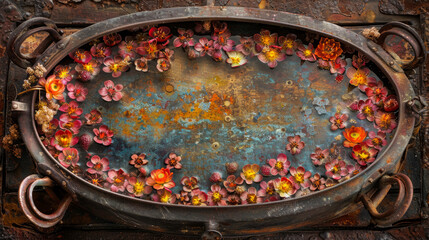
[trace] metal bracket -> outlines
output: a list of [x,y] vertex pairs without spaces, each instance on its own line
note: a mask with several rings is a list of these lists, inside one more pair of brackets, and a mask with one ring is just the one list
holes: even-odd
[[404,72],[400,65],[379,45],[375,43],[371,40],[367,40],[367,45],[372,52],[373,52],[379,57],[389,66],[395,71],[401,73],[403,73]]
[[25,112],[29,110],[28,105],[25,103],[17,101],[12,101],[12,111],[15,112]]

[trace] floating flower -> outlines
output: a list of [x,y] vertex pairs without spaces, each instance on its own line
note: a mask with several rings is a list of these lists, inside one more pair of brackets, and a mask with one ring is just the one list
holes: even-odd
[[353,58],[352,63],[352,64],[356,69],[361,68],[365,66],[369,61],[365,55],[364,55],[360,52],[358,52],[358,55],[353,55],[352,60]]
[[336,60],[342,53],[343,51],[339,42],[337,42],[333,39],[329,39],[322,36],[317,47],[315,50],[314,54],[318,57],[324,59],[322,60],[332,61]]
[[222,49],[227,52],[232,51],[233,47],[235,43],[233,40],[229,39],[231,35],[231,33],[227,30],[215,36],[212,36],[212,40],[214,41],[214,45],[215,49]]
[[397,124],[396,120],[395,119],[395,115],[392,113],[387,113],[382,111],[378,111],[375,115],[375,121],[376,125],[375,127],[381,131],[387,132],[388,133],[392,132],[392,130],[396,128]]
[[67,168],[70,166],[77,166],[77,163],[79,159],[79,154],[76,148],[64,148],[60,154],[59,153],[58,159],[61,165]]
[[129,65],[128,58],[122,59],[122,57],[118,56],[113,57],[115,58],[109,57],[107,57],[105,58],[103,64],[104,62],[105,67],[103,67],[103,71],[107,73],[112,73],[112,77],[116,77],[114,78],[121,76],[121,74],[129,69]]
[[223,61],[223,54],[221,50],[214,50],[213,54],[211,56],[213,60],[219,62]]
[[374,161],[376,156],[378,152],[375,148],[371,148],[365,143],[361,143],[356,145],[355,145],[352,150],[352,156],[361,166],[365,166],[370,163]]
[[268,48],[264,48],[264,50],[258,55],[258,59],[262,62],[267,64],[270,68],[275,68],[279,62],[284,60],[286,56],[281,50],[279,47],[275,46],[272,46]]
[[313,191],[318,190],[322,190],[326,187],[325,184],[326,180],[325,179],[321,177],[319,173],[317,173],[313,175],[314,176],[310,178],[311,185],[310,186],[310,190]]
[[102,187],[104,183],[105,179],[103,176],[104,175],[96,174],[87,174],[86,176],[88,177],[88,181],[93,184],[97,186]]
[[120,34],[116,33],[110,33],[112,34],[108,34],[104,36],[103,35],[103,40],[106,45],[110,47],[116,45],[122,41],[122,38]]
[[199,188],[198,183],[198,179],[195,177],[188,177],[186,176],[181,179],[181,183],[183,186],[183,190],[186,192],[190,192],[194,190]]
[[333,74],[343,74],[345,71],[345,67],[347,66],[347,62],[343,59],[340,57],[336,57],[338,58],[334,61],[329,61],[330,71]]
[[359,143],[363,142],[367,135],[367,133],[363,127],[357,127],[353,126],[349,128],[344,129],[343,136],[347,139],[343,142],[343,146],[346,147],[352,147]]
[[144,195],[145,194],[150,194],[152,191],[152,187],[145,185],[145,179],[141,177],[129,177],[128,179],[128,183],[129,183],[126,187],[127,191],[131,194],[136,197],[140,197]]
[[241,199],[239,195],[235,194],[231,194],[229,195],[228,196],[227,201],[228,205],[240,205],[241,203]]
[[226,163],[225,165],[227,173],[229,174],[233,174],[237,171],[239,166],[237,162],[229,162],[231,163]]
[[134,63],[136,67],[136,70],[139,71],[147,72],[148,70],[148,63],[146,58],[142,57],[140,58],[135,60]]
[[206,38],[204,37],[199,39],[199,42],[196,43],[194,48],[195,48],[196,51],[200,52],[200,56],[204,56],[206,54],[210,56],[214,53],[213,40],[210,40],[210,41]]
[[67,83],[68,96],[72,99],[74,99],[79,102],[83,102],[86,98],[86,96],[88,93],[88,89],[79,83],[77,83],[74,85],[70,83],[68,85]]
[[124,192],[128,184],[128,174],[126,174],[122,169],[116,170],[118,171],[112,170],[108,171],[108,176],[107,181],[111,184],[110,189],[111,191],[116,192]]
[[121,92],[122,88],[123,90],[123,86],[124,85],[120,84],[115,85],[112,80],[108,80],[104,82],[104,87],[103,87],[98,91],[101,96],[103,100],[108,101],[119,101],[123,96]]
[[253,38],[256,44],[256,48],[257,52],[261,52],[264,48],[268,48],[273,45],[276,45],[277,43],[278,34],[276,33],[271,34],[269,30],[261,30],[260,34],[254,34]]
[[86,124],[89,125],[94,125],[102,122],[102,120],[101,113],[97,110],[95,109],[90,112],[91,113],[85,114]]
[[241,52],[235,51],[229,51],[231,52],[227,52],[228,58],[226,61],[227,63],[231,64],[232,69],[233,68],[236,67],[241,66],[247,63],[247,59],[245,57]]
[[307,188],[310,186],[310,182],[309,179],[311,175],[311,172],[305,170],[305,168],[301,166],[297,167],[299,168],[291,167],[290,169],[290,173],[292,176],[295,182],[299,184],[303,188]]
[[98,43],[98,44],[91,47],[90,51],[92,56],[97,58],[99,62],[103,62],[102,61],[105,57],[109,57],[111,54],[111,48],[107,46],[103,43]]
[[[61,129],[67,129],[71,131],[72,131],[73,134],[78,134],[80,129],[82,125],[82,122],[79,120],[74,120],[67,118],[60,118],[59,125]],[[61,121],[65,119],[67,120],[65,121]]]
[[259,165],[257,164],[248,164],[243,167],[243,171],[240,174],[241,178],[245,180],[247,184],[251,184],[254,182],[260,182],[262,179],[263,178],[261,174],[258,173],[260,169]]
[[367,85],[368,85],[368,81],[371,81],[375,79],[373,78],[368,76],[370,72],[370,71],[367,67],[356,69],[353,67],[349,67],[346,72],[347,77],[351,80],[350,81],[349,83],[354,86]]
[[354,164],[356,165],[347,165],[347,169],[349,174],[345,177],[343,179],[347,180],[354,176],[355,176],[365,168],[365,166],[362,166],[358,163]]
[[133,154],[131,157],[131,161],[130,159],[129,164],[134,166],[134,167],[138,169],[142,167],[142,166],[147,164],[148,162],[148,161],[146,158],[145,160],[146,154],[142,154],[138,155],[137,154]]
[[387,112],[391,112],[395,111],[399,108],[399,104],[396,98],[396,96],[392,95],[388,95],[383,101],[383,109]]
[[157,194],[152,195],[152,200],[158,202],[165,203],[174,204],[176,200],[176,195],[171,193],[173,192],[172,191],[168,189],[162,189],[157,191]]
[[59,120],[54,118],[49,123],[45,124],[42,125],[42,130],[46,137],[50,136],[54,134],[56,129],[57,129],[60,123]]
[[168,158],[166,158],[164,162],[167,166],[167,169],[173,169],[171,168],[180,169],[182,168],[182,164],[180,163],[181,159],[181,157],[176,155],[175,153],[170,153]]
[[[357,103],[357,110],[360,112],[357,114],[357,118],[362,120],[365,119],[366,119],[371,122],[374,121],[375,115],[376,111],[377,113],[377,108],[372,102],[370,99],[368,99],[364,101],[363,100],[359,100]],[[353,105],[351,108],[355,108]]]
[[138,54],[142,55],[145,58],[149,60],[156,59],[159,53],[159,51],[164,47],[161,45],[157,43],[159,42],[155,39],[152,39],[152,40],[142,42],[136,50]]
[[190,46],[194,46],[194,39],[192,38],[194,34],[194,32],[190,29],[186,30],[182,28],[180,28],[176,31],[178,31],[179,35],[178,37],[174,39],[173,43],[174,47],[181,47],[185,48]]
[[197,206],[206,206],[206,201],[207,203],[208,198],[207,194],[202,191],[198,190],[200,189],[196,189],[192,191],[191,192],[191,196],[190,205]]
[[109,146],[111,144],[113,135],[113,131],[109,130],[108,126],[102,125],[98,128],[100,129],[94,128],[93,131],[95,135],[94,137],[94,141],[105,146]]
[[171,64],[169,60],[164,58],[159,58],[157,61],[157,66],[156,66],[159,72],[163,72],[169,70],[171,66]]
[[311,158],[314,165],[318,166],[324,164],[327,159],[328,159],[329,155],[329,149],[326,149],[322,150],[321,148],[317,147],[316,146],[315,152],[311,154],[310,153],[310,158]]
[[270,171],[271,175],[275,176],[278,174],[281,176],[285,176],[288,172],[288,170],[291,164],[290,161],[287,160],[287,156],[284,154],[282,153],[278,155],[277,160],[275,159],[270,159],[269,158],[268,163],[271,167]]
[[336,159],[334,159],[331,161],[326,163],[325,165],[326,173],[325,173],[327,177],[334,178],[332,179],[338,180],[347,175],[348,174],[348,170],[347,169],[346,164],[344,161]]
[[208,192],[207,195],[208,198],[207,201],[210,206],[216,206],[214,205],[223,206],[227,205],[226,203],[227,191],[226,189],[222,189],[219,185],[215,184],[211,186],[211,191]]
[[56,77],[57,78],[62,80],[64,84],[65,83],[68,82],[72,80],[71,68],[68,66],[57,65],[54,69],[54,74]]
[[104,172],[110,169],[109,164],[109,160],[106,158],[101,158],[97,155],[93,155],[90,160],[86,164],[87,168],[88,166],[87,172],[91,174],[98,174],[103,175],[103,171]]
[[131,40],[128,40],[126,37],[126,41],[122,41],[119,45],[118,47],[119,49],[118,53],[122,58],[126,58],[127,56],[131,59],[134,59],[136,55],[135,50],[136,52],[137,47],[137,43],[135,41]]
[[190,199],[189,197],[190,193],[185,191],[181,191],[180,193],[176,194],[176,198],[177,204],[184,205],[189,205]]
[[384,132],[379,131],[377,134],[375,132],[371,131],[368,134],[369,139],[368,139],[364,142],[370,147],[372,147],[378,150],[381,150],[383,146],[384,146],[387,144],[386,137],[386,133]]
[[287,55],[293,55],[295,50],[297,49],[298,43],[296,42],[297,36],[294,34],[287,34],[286,37],[282,36],[281,35],[278,39],[279,45],[282,49]]
[[46,97],[47,99],[51,99],[53,98],[59,100],[63,100],[64,98],[63,93],[65,89],[65,86],[61,79],[57,79],[55,75],[52,75],[46,79],[43,78],[39,80],[39,84],[45,87],[46,93]]
[[296,55],[304,61],[308,61],[312,62],[316,61],[316,57],[313,51],[314,49],[314,48],[312,44],[313,43],[309,43],[307,47],[306,48],[303,44],[299,44],[297,48],[298,48],[298,52],[297,50]]
[[271,166],[267,165],[262,165],[260,169],[261,170],[261,174],[264,176],[271,176]]
[[286,150],[288,150],[292,155],[299,154],[302,149],[304,148],[305,144],[305,143],[301,141],[301,139],[300,135],[296,135],[292,137],[292,136],[287,137],[288,142],[289,142],[286,146]]
[[55,134],[53,138],[51,140],[51,145],[55,147],[57,150],[62,151],[64,148],[68,148],[73,146],[77,144],[79,140],[78,137],[73,137],[73,135],[71,131],[69,130],[58,130]]
[[235,175],[229,175],[226,180],[226,181],[223,182],[223,184],[229,193],[230,192],[234,192],[236,189],[237,185],[239,185],[243,184],[244,181],[243,178],[234,176]]
[[90,52],[81,49],[77,49],[77,50],[70,52],[69,55],[76,63],[86,64],[87,63],[92,59]]
[[93,59],[92,60],[85,64],[77,64],[75,68],[75,69],[78,73],[78,79],[85,82],[90,80],[94,78],[100,71],[99,64],[97,60]]
[[342,129],[345,128],[345,123],[348,119],[348,115],[346,114],[335,113],[335,115],[329,118],[329,120],[332,124],[330,128],[333,132],[334,131],[338,129]]
[[378,81],[374,87],[368,87],[365,89],[365,93],[366,93],[369,99],[371,99],[374,104],[378,104],[381,101],[386,98],[388,93],[387,89],[383,86],[383,82],[382,81]]
[[169,28],[165,26],[163,26],[156,28],[157,27],[152,27],[149,31],[149,36],[156,39],[159,42],[164,42],[168,40],[172,35],[171,33],[170,35],[170,30]]
[[73,101],[69,102],[71,103],[65,103],[58,109],[62,112],[65,112],[68,116],[74,119],[78,118],[82,113],[83,111],[80,107],[79,109],[77,102]]
[[267,182],[263,181],[260,184],[260,188],[258,192],[262,192],[259,194],[264,195],[270,197],[275,195],[276,193],[276,191],[274,185],[274,180],[271,180]]
[[286,198],[290,197],[295,194],[298,189],[299,189],[299,186],[296,182],[295,184],[294,180],[292,176],[288,178],[284,177],[283,177],[275,179],[273,183],[276,191],[280,196]]
[[264,199],[265,195],[263,192],[258,192],[255,187],[250,187],[247,191],[243,192],[240,196],[242,205],[243,204],[249,204],[262,203]]
[[152,171],[150,175],[151,176],[147,178],[146,183],[148,185],[153,187],[154,189],[159,190],[164,188],[168,188],[170,189],[174,187],[175,187],[175,185],[174,181],[172,181],[173,176],[173,172],[170,172],[170,169],[162,168],[161,169],[157,169]]
[[320,57],[317,61],[318,63],[318,67],[324,70],[330,70],[331,66],[330,67],[330,62],[322,59]]
[[256,55],[255,48],[255,43],[252,37],[241,37],[240,40],[240,45],[239,43],[236,47],[236,50],[242,53],[247,56],[248,55]]
[[216,172],[212,173],[212,174],[209,179],[210,182],[214,183],[218,183],[222,181],[222,178],[220,173],[219,172]]

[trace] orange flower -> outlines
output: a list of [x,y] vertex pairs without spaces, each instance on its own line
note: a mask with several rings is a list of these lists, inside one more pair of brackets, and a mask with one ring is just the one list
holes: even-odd
[[366,138],[367,134],[364,128],[362,127],[357,127],[353,126],[350,128],[346,128],[343,133],[343,134],[346,139],[343,143],[344,147],[352,147],[359,143],[364,142],[362,141]]
[[335,41],[334,39],[330,39],[322,37],[316,49],[314,54],[318,57],[324,59],[322,60],[330,61],[334,61],[338,58],[337,57],[341,55],[343,51],[340,46],[340,43]]
[[171,188],[175,187],[175,183],[172,181],[173,173],[169,171],[171,170],[164,168],[160,168],[162,169],[157,169],[152,171],[149,178],[146,180],[146,184],[150,186],[153,186],[154,189],[158,190],[166,188]]
[[64,99],[63,95],[64,89],[65,91],[65,86],[62,81],[61,79],[56,78],[56,76],[54,75],[52,75],[46,79],[42,79],[40,80],[40,84],[45,87],[46,92],[46,96],[48,99],[52,99],[53,98],[59,100],[60,100]]

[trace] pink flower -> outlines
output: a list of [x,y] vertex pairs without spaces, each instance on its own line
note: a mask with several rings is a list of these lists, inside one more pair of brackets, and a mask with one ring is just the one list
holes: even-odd
[[99,64],[97,60],[96,59],[92,59],[92,60],[85,64],[77,64],[75,68],[75,69],[78,73],[78,78],[82,81],[87,81],[91,79],[95,76],[100,72]]
[[300,166],[297,168],[291,167],[290,169],[290,173],[292,176],[294,181],[299,184],[302,188],[306,188],[310,187],[310,183],[309,179],[311,175],[311,172],[305,170],[305,168],[301,166]]
[[[71,118],[65,117],[67,118],[62,117],[64,118],[60,118],[59,125],[61,129],[67,129],[73,132],[73,134],[78,134],[80,129],[82,125],[82,122],[79,120],[74,120],[74,122]],[[67,121],[62,121],[65,120]]]
[[222,189],[219,185],[215,184],[211,186],[211,191],[208,192],[207,195],[208,198],[207,201],[210,206],[216,206],[214,205],[223,206],[227,205],[226,203],[227,191],[226,189]]
[[204,192],[199,190],[200,189],[194,189],[196,190],[191,191],[191,199],[189,204],[187,205],[200,206],[206,206],[206,203],[208,199],[208,195]]
[[100,129],[94,128],[93,131],[95,135],[94,137],[94,141],[105,146],[111,145],[113,134],[114,136],[113,131],[109,130],[108,126],[102,125],[98,128]]
[[79,138],[77,137],[73,137],[73,135],[71,131],[69,130],[64,130],[66,131],[60,130],[58,130],[53,137],[50,142],[51,146],[55,147],[58,151],[62,151],[64,148],[68,148],[73,146],[77,144],[79,140]]
[[163,26],[156,28],[157,27],[152,27],[149,31],[149,36],[156,39],[159,42],[165,42],[173,35],[171,34],[170,33],[170,28],[169,28],[165,26]]
[[361,90],[365,88],[366,84],[367,86],[369,82],[375,81],[375,78],[367,76],[370,74],[370,70],[369,69],[365,67],[357,69],[356,69],[353,67],[349,67],[346,72],[347,77],[351,80],[350,81],[349,83],[354,86],[358,86]]
[[183,190],[186,192],[190,192],[194,190],[199,188],[198,183],[198,179],[195,177],[188,177],[186,176],[181,179],[181,183],[183,186]]
[[336,180],[338,180],[347,175],[348,174],[348,170],[347,169],[346,164],[344,161],[336,159],[326,163],[325,166],[326,171],[325,175]]
[[242,205],[243,204],[249,204],[262,203],[264,199],[265,195],[263,192],[258,192],[255,187],[250,187],[248,190],[248,191],[243,192],[240,196]]
[[156,59],[159,53],[159,52],[164,46],[160,44],[157,43],[159,42],[155,39],[151,39],[153,40],[145,41],[141,42],[139,46],[136,50],[138,54],[142,55],[145,58],[149,60]]
[[330,69],[330,65],[329,61],[321,59],[320,57],[317,61],[318,63],[318,67],[325,70],[329,70]]
[[176,169],[180,169],[182,168],[182,164],[180,163],[181,159],[181,157],[176,155],[177,154],[171,153],[170,153],[168,158],[165,159],[165,164],[167,164],[167,168],[170,169],[174,168]]
[[68,116],[74,119],[78,118],[82,113],[83,112],[81,108],[79,108],[77,102],[73,101],[69,102],[71,103],[64,103],[59,109],[59,111],[67,113]]
[[397,126],[396,118],[394,114],[392,113],[388,113],[381,111],[377,111],[375,115],[375,123],[376,123],[375,127],[381,131],[388,133],[392,132]]
[[260,169],[259,165],[257,164],[248,164],[244,166],[242,170],[243,170],[240,174],[241,178],[245,180],[247,184],[251,184],[254,182],[260,182],[262,179],[263,178],[261,174],[258,173]]
[[358,55],[353,55],[352,60],[353,58],[352,63],[352,65],[356,68],[361,68],[365,66],[369,61],[365,55],[360,52],[358,52]]
[[364,142],[354,146],[352,150],[352,156],[361,166],[365,166],[374,161],[376,156],[378,152],[375,148],[371,148]]
[[55,75],[57,79],[61,79],[62,80],[65,85],[66,83],[71,81],[73,76],[72,77],[71,68],[68,66],[57,65],[54,70],[54,75]]
[[88,180],[90,183],[95,185],[101,187],[105,184],[104,183],[105,180],[103,176],[99,174],[87,174]]
[[129,177],[122,169],[116,170],[118,171],[112,170],[108,171],[108,176],[107,181],[111,184],[110,189],[111,191],[116,192],[124,192],[128,184],[128,177]]
[[58,159],[61,165],[67,168],[70,166],[77,166],[77,163],[79,159],[79,154],[76,148],[64,148],[60,154],[59,153]]
[[129,61],[128,63],[129,58],[127,58],[127,57],[123,59],[121,56],[115,56],[114,58],[110,57],[107,57],[105,58],[103,64],[104,62],[105,67],[103,67],[103,71],[107,73],[112,73],[112,77],[116,78],[120,76],[121,76],[121,74],[129,69]]
[[115,101],[119,101],[123,96],[121,92],[122,88],[123,90],[123,86],[124,85],[120,84],[115,85],[112,80],[108,80],[104,82],[104,87],[98,90],[99,93],[102,97],[102,99],[109,102],[113,100]]
[[171,193],[173,192],[172,191],[168,189],[160,189],[162,190],[157,190],[157,194],[154,194],[151,196],[153,201],[164,203],[174,204],[176,200],[176,195]]
[[271,34],[269,30],[261,30],[260,34],[254,34],[253,38],[256,44],[256,50],[257,52],[261,52],[263,49],[270,48],[270,46],[278,44],[277,43],[278,34],[276,33]]
[[110,169],[109,164],[109,160],[106,158],[101,158],[97,155],[93,155],[90,160],[86,163],[87,167],[88,167],[87,172],[91,174],[98,174],[103,175],[103,171],[104,172]]
[[[375,113],[377,112],[377,108],[372,102],[370,99],[365,100],[367,101],[359,100],[359,102],[357,104],[357,110],[360,112],[357,114],[357,118],[362,120],[366,118],[367,120],[371,122],[374,121],[375,117]],[[353,104],[351,107],[352,109],[356,108]]]
[[200,38],[198,43],[196,43],[194,48],[199,52],[200,52],[200,56],[205,56],[203,55],[208,54],[210,57],[214,53],[213,40],[210,40],[210,42],[207,38],[203,37],[204,38]]
[[338,129],[342,129],[346,127],[345,123],[348,119],[348,115],[346,114],[335,113],[335,115],[329,118],[329,120],[332,124],[330,128],[333,132],[334,131]]
[[76,101],[81,102],[85,100],[86,96],[88,93],[88,89],[84,87],[79,83],[77,83],[74,85],[70,83],[68,84],[67,85],[68,95],[71,99],[75,99]]
[[232,51],[233,47],[235,43],[233,40],[229,39],[231,35],[231,34],[227,29],[226,31],[219,34],[215,36],[212,36],[213,42],[214,40],[214,45],[215,49],[222,49],[227,52]]
[[135,60],[134,63],[136,67],[136,70],[139,71],[147,72],[148,70],[148,66],[147,59],[143,57],[140,58]]
[[298,46],[298,50],[296,53],[297,56],[301,58],[301,60],[305,61],[309,61],[312,62],[316,61],[316,57],[314,53],[314,48],[312,44],[313,43],[309,43],[307,47],[307,49],[303,44],[299,44]]
[[95,109],[90,112],[91,113],[85,114],[85,119],[87,120],[86,124],[90,125],[94,125],[102,122],[102,120],[101,113],[97,110]]
[[274,187],[277,192],[281,197],[286,198],[290,197],[296,193],[296,192],[299,188],[299,184],[297,184],[292,176],[288,178],[284,177],[283,177],[275,179],[273,183],[274,185]]
[[240,177],[237,177],[233,175],[229,175],[225,181],[223,183],[228,192],[234,192],[236,189],[237,185],[239,185],[243,184],[244,180],[239,176]]
[[365,92],[367,95],[369,99],[371,99],[374,104],[378,104],[378,103],[386,98],[388,93],[387,89],[383,86],[383,82],[382,81],[378,81],[375,86],[367,86],[369,87],[365,88]]
[[279,44],[284,52],[288,55],[293,55],[294,52],[297,48],[298,43],[296,41],[297,36],[294,34],[288,34],[285,36],[287,37],[281,36],[278,38]]
[[171,64],[169,60],[164,58],[160,58],[157,60],[157,64],[156,68],[157,68],[159,72],[163,72],[169,70],[171,66]]
[[121,42],[122,38],[120,34],[116,33],[111,33],[104,36],[103,35],[103,40],[106,45],[110,47],[114,46]]
[[287,156],[284,154],[282,153],[278,155],[277,160],[275,159],[270,159],[269,158],[268,163],[271,167],[270,171],[271,175],[275,176],[278,174],[281,176],[285,176],[288,172],[288,170],[291,164],[290,161],[287,160]]
[[133,154],[131,157],[131,161],[130,159],[129,164],[134,166],[134,167],[138,169],[142,167],[142,166],[147,164],[148,162],[149,161],[145,159],[146,155],[144,154],[136,155],[138,154]]
[[236,51],[238,51],[242,53],[247,56],[249,55],[254,56],[252,55],[256,55],[255,48],[255,43],[252,37],[241,37],[240,40],[240,45],[239,43],[236,47]]
[[335,62],[330,61],[329,64],[330,68],[330,72],[333,74],[343,74],[345,71],[345,67],[347,66],[347,62],[343,59],[341,57],[337,57],[337,60],[336,58]]
[[103,62],[101,61],[106,57],[110,56],[111,54],[111,48],[107,46],[103,43],[99,43],[99,44],[92,46],[90,50],[92,56],[97,57],[99,62]]
[[235,194],[231,194],[229,195],[228,196],[227,201],[228,205],[240,205],[241,203],[241,199],[239,195]]
[[325,179],[321,177],[319,173],[317,173],[313,175],[314,176],[310,178],[311,185],[310,188],[311,191],[319,190],[323,190],[326,186],[325,185],[326,180]]
[[260,184],[260,188],[258,192],[262,192],[259,194],[264,195],[269,197],[277,195],[276,194],[276,193],[274,185],[274,180],[271,180],[267,182],[263,181]]
[[296,135],[292,137],[292,136],[287,137],[287,139],[289,142],[290,143],[286,145],[286,150],[290,151],[290,152],[292,155],[299,154],[302,149],[304,148],[305,144],[305,143],[301,141],[301,139],[300,135]]
[[127,191],[136,197],[140,197],[144,195],[145,194],[150,194],[152,191],[152,187],[145,185],[146,180],[144,178],[140,177],[129,177],[128,179],[128,183],[129,183],[126,187]]
[[176,31],[178,31],[179,35],[178,37],[174,39],[173,43],[174,47],[181,47],[185,48],[190,46],[194,46],[194,39],[192,38],[194,34],[194,32],[190,29],[186,30],[182,28],[180,28]]
[[87,63],[92,59],[90,52],[81,49],[77,49],[77,50],[70,52],[69,55],[76,63],[86,64]]
[[189,205],[190,198],[189,197],[190,193],[185,191],[181,191],[180,193],[176,194],[176,198],[177,204],[182,205]]
[[329,155],[329,149],[326,149],[322,150],[321,148],[317,147],[316,146],[315,152],[311,154],[310,153],[310,158],[311,158],[314,165],[318,166],[323,164],[328,159]]
[[262,62],[267,64],[270,68],[274,68],[277,66],[278,62],[283,61],[286,57],[285,53],[281,52],[281,50],[279,47],[275,46],[271,46],[267,48],[264,48],[260,54],[258,55],[258,59]]
[[128,56],[130,59],[134,59],[136,55],[135,50],[136,52],[137,44],[135,41],[131,40],[128,40],[126,37],[126,40],[121,42],[118,47],[119,49],[118,53],[122,58],[126,58]]
[[397,110],[399,108],[399,104],[397,100],[395,95],[390,95],[383,99],[383,107],[384,111],[388,112],[392,112]]

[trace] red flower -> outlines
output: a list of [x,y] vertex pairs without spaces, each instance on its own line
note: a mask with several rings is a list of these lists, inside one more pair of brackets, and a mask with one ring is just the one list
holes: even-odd
[[106,46],[104,43],[99,43],[99,44],[92,46],[90,50],[92,56],[97,57],[99,61],[111,55],[111,48]]
[[90,112],[91,113],[85,114],[85,119],[87,120],[86,124],[90,125],[94,125],[102,122],[102,120],[101,113],[97,110],[95,109]]
[[383,101],[383,109],[387,112],[391,112],[395,111],[399,108],[399,104],[397,100],[395,95],[388,95]]
[[109,146],[111,144],[113,135],[113,131],[109,130],[108,126],[102,125],[98,128],[100,129],[94,128],[93,131],[95,135],[94,137],[94,141],[105,146]]
[[294,34],[287,34],[286,37],[282,36],[281,36],[278,38],[279,44],[283,51],[288,55],[293,55],[294,52],[297,48],[298,44],[296,41],[297,36]]
[[260,54],[258,55],[258,59],[262,62],[267,64],[270,68],[274,68],[277,66],[278,62],[283,61],[286,57],[286,56],[283,52],[282,53],[280,48],[276,46],[271,46],[267,48],[264,48]]
[[168,40],[172,35],[171,33],[170,35],[170,30],[169,28],[165,26],[163,26],[156,28],[157,27],[152,27],[149,31],[149,36],[156,39],[159,42],[164,42]]
[[88,89],[84,87],[79,83],[77,83],[74,85],[70,83],[68,85],[67,83],[68,96],[72,99],[76,99],[76,101],[81,102],[85,100],[86,96],[88,93]]
[[375,127],[381,131],[389,133],[391,132],[396,128],[397,124],[395,116],[393,113],[387,113],[382,111],[378,111],[375,115],[375,123],[376,123]]
[[342,53],[343,51],[341,48],[340,43],[335,41],[334,39],[330,39],[322,37],[321,38],[317,47],[315,50],[314,54],[318,57],[324,59],[322,60],[332,61],[336,60]]
[[243,178],[234,176],[235,175],[229,175],[226,180],[226,181],[223,182],[223,184],[229,193],[230,192],[234,192],[236,189],[237,185],[239,185],[243,184],[244,181]]
[[129,177],[128,182],[129,183],[126,187],[127,191],[136,197],[140,197],[144,195],[145,194],[150,194],[152,191],[152,187],[145,185],[145,179],[141,177]]
[[190,192],[194,190],[199,188],[198,183],[198,179],[195,177],[188,177],[186,176],[181,179],[181,183],[183,186],[183,190],[186,192]]
[[346,139],[343,143],[344,147],[352,147],[359,143],[363,142],[367,135],[367,134],[364,128],[362,127],[357,127],[353,126],[350,128],[348,128],[344,130],[343,134]]
[[63,100],[64,98],[63,93],[65,89],[65,85],[61,79],[57,79],[55,75],[52,75],[46,79],[43,78],[39,80],[39,84],[45,87],[46,93],[46,97],[47,99],[51,99],[53,98],[59,100]]
[[293,176],[293,180],[297,183],[303,188],[307,188],[310,186],[310,182],[309,179],[311,175],[311,172],[307,171],[306,171],[304,167],[301,166],[297,168],[293,167],[290,168],[290,174]]
[[368,138],[365,143],[370,147],[374,147],[376,149],[381,150],[383,146],[387,145],[386,137],[386,133],[384,132],[379,131],[377,134],[374,132],[372,131],[368,133],[369,140]]
[[346,114],[335,113],[335,115],[331,117],[330,117],[329,121],[332,123],[331,128],[332,131],[334,131],[338,129],[342,129],[345,128],[345,123],[348,119],[348,115]]
[[196,189],[192,191],[191,192],[191,199],[189,204],[187,205],[200,206],[206,206],[206,201],[207,203],[208,198],[207,194],[205,192],[198,190],[200,189]]
[[134,166],[134,167],[138,169],[142,167],[142,166],[147,164],[148,162],[148,160],[144,158],[147,156],[144,154],[136,155],[138,154],[133,154],[131,157],[131,161],[130,159],[129,164]]
[[300,135],[296,135],[292,137],[292,136],[287,137],[287,139],[289,142],[290,143],[286,145],[286,150],[290,151],[290,152],[292,155],[299,154],[302,149],[304,148],[305,144],[305,143],[301,141],[301,139]]
[[357,145],[356,145],[353,147],[352,156],[361,166],[365,166],[370,163],[374,161],[376,156],[378,152],[377,150],[373,148],[369,148],[367,144],[366,143],[362,143]]
[[104,63],[105,67],[103,67],[103,71],[107,73],[112,73],[112,77],[116,78],[117,77],[121,76],[121,74],[129,69],[129,66],[127,65],[131,64],[128,62],[129,58],[127,57],[123,59],[122,58],[121,56],[115,56],[114,58],[110,57],[106,57],[104,60]]
[[255,34],[254,37],[253,37],[256,44],[256,50],[257,52],[261,52],[264,48],[268,48],[273,45],[275,45],[277,44],[277,40],[278,34],[276,33],[271,34],[269,30],[261,30],[260,34]]
[[316,57],[313,51],[314,49],[314,48],[312,44],[313,43],[309,43],[307,47],[307,49],[303,44],[299,44],[298,46],[298,50],[296,53],[297,56],[301,58],[301,60],[305,61],[309,61],[312,62],[316,61]]
[[108,34],[104,36],[103,35],[103,40],[106,45],[110,47],[114,46],[121,42],[122,38],[120,34],[116,33],[110,33],[112,34]]
[[79,154],[76,148],[64,148],[60,154],[59,153],[58,159],[61,165],[62,165],[67,168],[70,166],[77,166],[77,163],[79,159]]
[[196,43],[194,48],[195,48],[196,51],[200,52],[200,56],[204,56],[207,53],[210,57],[214,53],[213,40],[210,40],[210,42],[207,38],[203,37],[204,38],[200,38],[198,43]]
[[328,159],[329,155],[329,149],[326,149],[322,150],[321,148],[317,147],[316,146],[315,152],[309,155],[312,160],[313,164],[317,166],[321,165]]
[[78,118],[82,113],[83,112],[81,108],[79,108],[77,102],[73,101],[69,102],[71,103],[65,103],[58,109],[63,112],[64,112],[70,117],[74,119]]
[[181,161],[181,157],[176,155],[177,154],[171,153],[170,153],[168,158],[165,159],[165,164],[167,164],[167,168],[170,169],[174,168],[177,169],[181,169],[182,166],[180,162]]
[[275,190],[279,193],[280,196],[285,198],[290,197],[295,194],[298,189],[299,189],[299,185],[295,182],[292,176],[288,178],[284,177],[280,178],[274,180],[274,186]]
[[109,160],[106,158],[101,158],[97,155],[93,155],[90,160],[86,163],[87,167],[88,167],[87,172],[91,174],[98,174],[102,175],[103,173],[104,172],[110,169],[109,164]]
[[326,163],[325,166],[326,171],[325,175],[336,180],[338,180],[347,175],[348,174],[348,170],[347,169],[346,164],[344,161],[336,159]]
[[73,146],[78,143],[79,139],[78,137],[73,137],[73,135],[71,131],[67,130],[63,131],[64,130],[58,130],[55,134],[53,138],[51,140],[51,145],[55,147],[57,150],[61,151],[65,148],[69,148],[69,147]]
[[69,52],[69,56],[77,63],[85,64],[89,62],[92,58],[90,52],[80,49],[78,49],[74,51],[70,53]]
[[110,190],[114,192],[124,192],[128,184],[128,174],[127,174],[121,169],[120,169],[116,171],[115,170],[111,170],[108,172],[108,176],[107,180],[110,184],[111,182]]
[[290,161],[287,160],[287,156],[284,154],[282,153],[278,155],[277,160],[275,159],[270,159],[269,158],[268,163],[271,167],[270,171],[271,175],[275,176],[278,174],[281,176],[285,176],[288,172],[288,170],[291,164]]
[[102,98],[104,100],[109,102],[113,100],[114,101],[119,101],[123,96],[121,92],[122,88],[123,90],[123,86],[124,85],[120,84],[115,85],[112,80],[108,80],[104,82],[104,87],[103,87],[98,91]]
[[176,31],[178,31],[179,35],[173,42],[174,47],[181,47],[185,48],[190,46],[194,46],[194,39],[192,38],[194,34],[194,32],[190,29],[186,30],[182,28],[180,28]]

